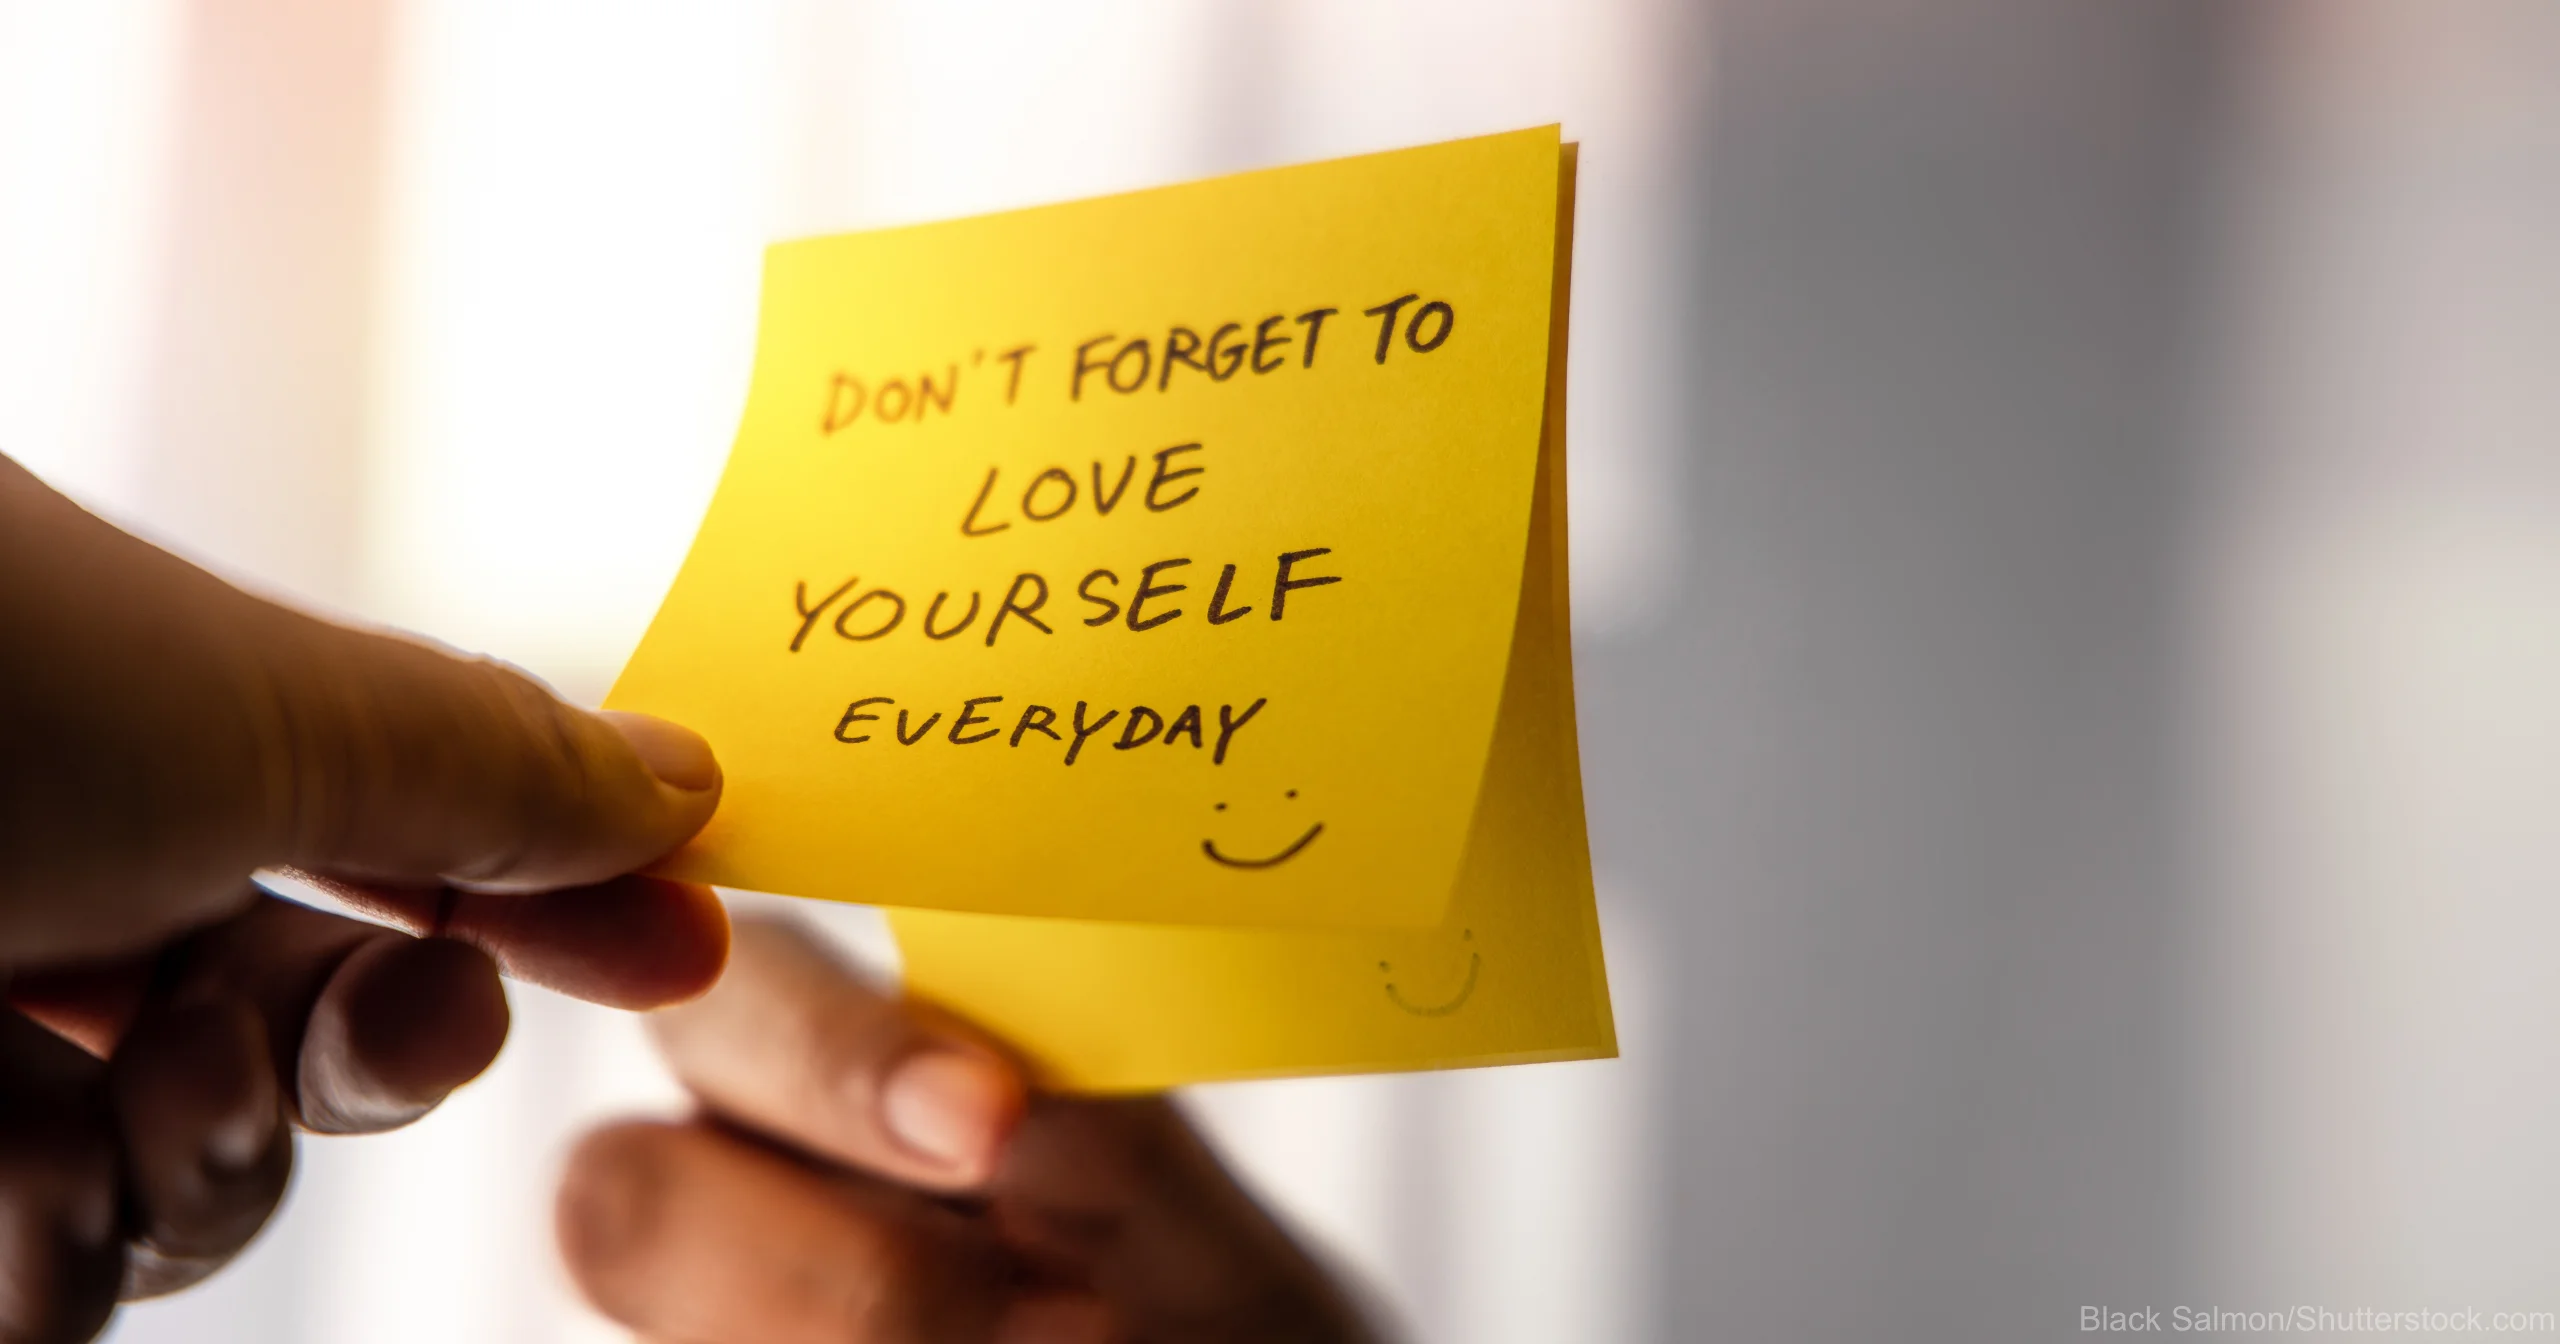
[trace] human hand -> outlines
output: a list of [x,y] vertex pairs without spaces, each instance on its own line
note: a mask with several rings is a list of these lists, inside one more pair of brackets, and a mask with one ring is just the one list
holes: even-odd
[[[349,1134],[406,1124],[491,1062],[508,1026],[499,968],[603,1003],[646,1008],[697,993],[716,976],[726,949],[726,919],[708,890],[622,875],[680,845],[716,807],[720,774],[700,738],[670,724],[580,712],[514,671],[386,635],[345,629],[249,596],[85,513],[0,457],[0,974],[10,1005],[0,1012],[0,1342],[78,1340],[96,1333],[117,1300],[193,1283],[245,1246],[282,1195],[295,1127]],[[265,897],[248,880],[253,869],[290,866],[420,938]]]
[[1175,1108],[1162,1098],[1071,1098],[1033,1094],[1004,1050],[949,1014],[882,992],[845,968],[805,932],[779,921],[741,921],[730,971],[707,997],[649,1018],[662,1053],[705,1110],[689,1123],[622,1122],[590,1134],[570,1158],[558,1205],[559,1238],[572,1276],[597,1307],[650,1340],[684,1344],[1101,1341],[1296,1341],[1347,1344],[1374,1338],[1329,1276],[1235,1182]]

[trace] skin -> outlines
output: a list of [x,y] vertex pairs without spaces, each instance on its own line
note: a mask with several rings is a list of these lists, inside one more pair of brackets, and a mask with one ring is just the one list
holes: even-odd
[[[706,744],[674,724],[579,711],[513,670],[387,634],[342,628],[249,595],[98,520],[0,457],[0,987],[0,1344],[91,1339],[120,1300],[180,1288],[218,1270],[263,1226],[287,1183],[296,1130],[366,1134],[411,1122],[491,1063],[509,1025],[500,971],[618,1007],[652,1007],[697,995],[717,977],[727,949],[727,921],[708,890],[625,875],[681,845],[717,806],[721,776]],[[248,880],[256,869],[297,869],[393,927],[355,921],[270,897]]]
[[661,1054],[702,1107],[688,1122],[627,1121],[590,1133],[570,1157],[557,1205],[559,1240],[572,1277],[598,1308],[654,1344],[835,1344],[1282,1341],[1347,1344],[1375,1338],[1326,1272],[1238,1186],[1178,1111],[1162,1097],[1072,1098],[1038,1094],[1003,1047],[948,1014],[877,988],[792,924],[757,920],[738,925],[731,971],[708,996],[650,1018]]
[[[290,1175],[295,1132],[372,1133],[414,1121],[492,1062],[509,1025],[501,973],[610,1005],[641,1010],[694,999],[720,978],[731,931],[708,889],[627,875],[676,848],[713,814],[722,779],[706,743],[671,723],[577,710],[515,671],[393,635],[337,626],[248,595],[98,520],[0,457],[0,1148],[0,1344],[50,1344],[94,1338],[119,1302],[201,1281],[235,1257],[270,1217]],[[575,1278],[605,1310],[666,1344],[809,1340],[1368,1340],[1325,1275],[1236,1185],[1164,1101],[1036,1097],[1008,1053],[963,1023],[866,986],[794,930],[753,926],[719,991],[656,1019],[661,1048],[705,1108],[692,1123],[619,1125],[590,1137],[573,1158],[558,1204],[562,1244]],[[361,922],[271,897],[249,882],[253,870],[287,872],[382,921]]]

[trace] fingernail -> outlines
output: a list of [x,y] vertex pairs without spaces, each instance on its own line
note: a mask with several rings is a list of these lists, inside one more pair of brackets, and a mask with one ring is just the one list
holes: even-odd
[[204,1138],[204,1162],[215,1175],[230,1176],[250,1170],[267,1151],[279,1122],[274,1105],[248,1106],[211,1126]]
[[1001,1111],[1008,1091],[1003,1073],[993,1062],[971,1055],[935,1047],[912,1055],[892,1071],[881,1091],[882,1116],[891,1134],[910,1151],[940,1165],[974,1173],[990,1164]]
[[604,711],[601,716],[624,736],[647,769],[660,781],[681,791],[696,792],[711,789],[721,781],[720,769],[707,741],[687,728],[661,719],[632,712]]

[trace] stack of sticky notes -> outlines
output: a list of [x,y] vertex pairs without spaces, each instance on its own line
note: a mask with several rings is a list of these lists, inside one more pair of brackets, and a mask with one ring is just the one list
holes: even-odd
[[1575,156],[1549,127],[969,219],[777,244],[766,260],[756,366],[735,447],[687,561],[607,703],[684,722],[710,738],[728,775],[718,816],[661,871],[723,886],[889,906],[909,986],[1008,1037],[1056,1087],[1123,1091],[1217,1078],[1408,1069],[1606,1056],[1616,1049],[1590,878],[1575,732],[1565,550],[1564,377]]

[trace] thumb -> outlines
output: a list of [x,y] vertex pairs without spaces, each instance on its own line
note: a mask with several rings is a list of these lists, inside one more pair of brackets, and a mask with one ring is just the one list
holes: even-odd
[[119,954],[236,911],[250,896],[249,871],[276,864],[402,884],[460,883],[504,891],[587,884],[642,866],[674,849],[709,819],[719,799],[720,772],[700,737],[653,719],[592,714],[564,703],[519,671],[390,635],[340,627],[251,595],[87,513],[0,457],[0,966]]
[[763,917],[734,923],[729,971],[703,998],[652,1014],[649,1025],[662,1055],[685,1087],[730,1119],[841,1163],[907,1184],[948,1192],[972,1190],[988,1180],[1025,1105],[1025,1083],[1011,1058],[966,1024],[902,998],[838,958],[820,937],[795,921]]
[[267,770],[282,777],[269,818],[273,861],[337,875],[395,882],[449,883],[493,891],[532,891],[587,884],[644,866],[674,849],[707,822],[718,802],[722,777],[707,742],[683,727],[643,715],[589,712],[565,703],[524,673],[492,661],[465,658],[397,637],[306,622],[307,642],[274,674]]

